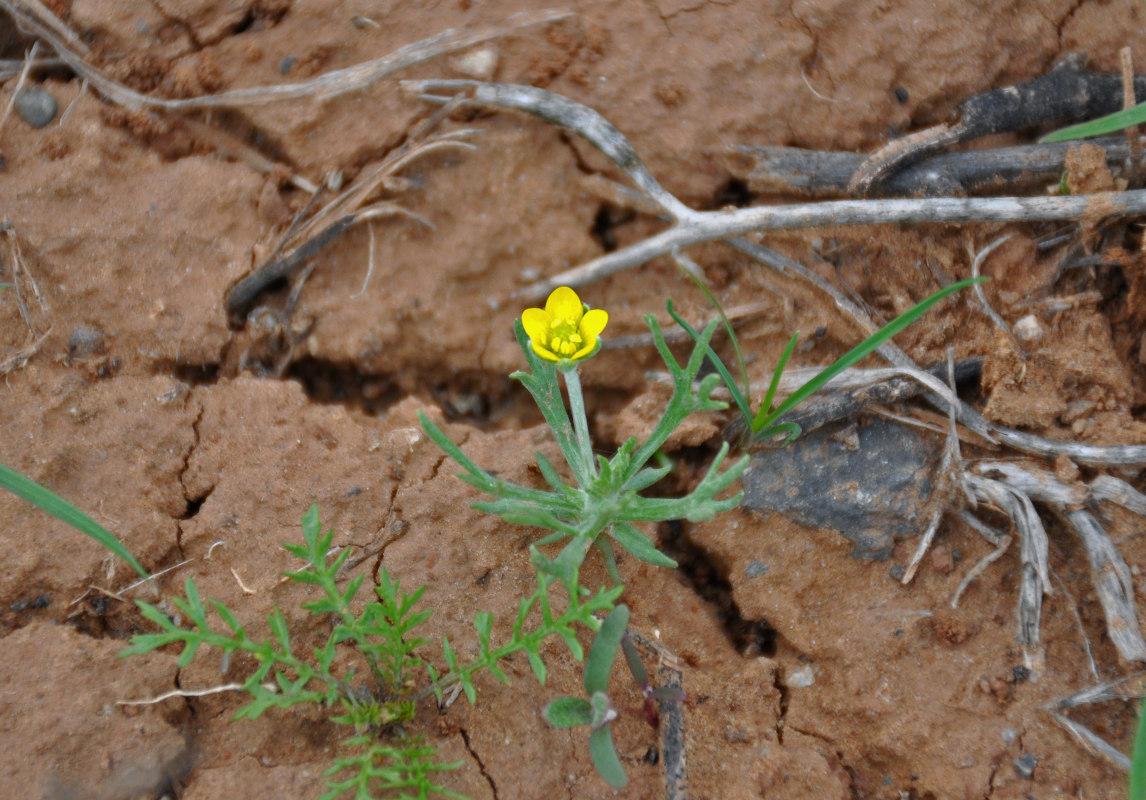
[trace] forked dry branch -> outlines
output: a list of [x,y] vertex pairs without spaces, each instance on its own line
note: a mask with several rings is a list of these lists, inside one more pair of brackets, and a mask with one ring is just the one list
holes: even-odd
[[1146,213],[1146,189],[1087,196],[851,200],[779,206],[764,206],[704,212],[689,208],[661,186],[644,165],[630,142],[598,112],[563,96],[534,87],[467,80],[402,80],[402,88],[428,101],[446,103],[462,92],[473,104],[526,112],[581,135],[620,168],[671,219],[671,226],[658,234],[537,282],[515,293],[514,297],[536,299],[562,285],[578,287],[690,245],[768,230],[805,228],[826,225],[858,225],[945,222],[996,222],[1074,220]]

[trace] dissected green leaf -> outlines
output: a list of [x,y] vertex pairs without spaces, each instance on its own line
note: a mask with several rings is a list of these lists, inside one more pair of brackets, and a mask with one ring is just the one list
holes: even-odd
[[651,540],[634,526],[624,521],[617,521],[610,530],[610,536],[628,552],[640,560],[654,565],[670,568],[676,568],[677,562],[657,549]]

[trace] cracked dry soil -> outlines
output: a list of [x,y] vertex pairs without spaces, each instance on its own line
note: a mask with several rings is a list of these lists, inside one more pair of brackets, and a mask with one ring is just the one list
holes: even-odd
[[[493,611],[501,635],[533,580],[525,548],[531,533],[469,509],[476,496],[417,426],[416,411],[426,411],[480,464],[511,480],[537,482],[530,453],[559,457],[536,413],[506,376],[522,364],[511,333],[515,289],[658,230],[661,222],[601,200],[599,177],[617,177],[590,146],[537,120],[506,113],[464,113],[445,126],[474,128],[474,152],[431,155],[404,171],[394,198],[435,227],[397,218],[374,223],[373,274],[368,226],[353,229],[323,250],[288,323],[299,342],[284,350],[281,331],[228,328],[223,295],[264,256],[306,197],[283,181],[285,170],[317,180],[335,168],[350,177],[400,143],[428,109],[389,81],[336,99],[275,103],[209,119],[285,166],[267,177],[171,120],[112,108],[64,72],[47,72],[42,81],[68,111],[64,120],[36,130],[13,117],[0,132],[0,213],[6,225],[0,280],[12,280],[16,248],[40,292],[24,324],[13,292],[0,293],[0,358],[47,336],[0,384],[0,460],[86,508],[153,571],[189,560],[141,595],[155,603],[178,593],[187,574],[256,631],[276,605],[303,646],[325,632],[298,609],[308,590],[282,581],[303,512],[312,503],[369,572],[382,564],[409,589],[426,583],[431,635],[474,647],[473,610]],[[622,562],[634,626],[683,658],[690,795],[695,798],[1121,798],[1124,776],[1059,729],[1042,706],[1088,684],[1084,635],[1105,679],[1128,673],[1108,641],[1081,545],[1052,520],[1052,566],[1066,586],[1044,605],[1045,674],[1025,681],[1015,635],[1018,549],[987,569],[953,612],[947,602],[966,570],[991,548],[959,522],[945,523],[938,546],[909,587],[889,576],[910,557],[915,540],[899,541],[888,561],[855,561],[846,538],[762,512],[734,511],[712,522],[661,531],[690,567],[674,572]],[[594,107],[627,135],[663,185],[696,208],[748,199],[724,160],[727,146],[760,143],[867,152],[897,135],[944,120],[963,96],[1038,76],[1066,52],[1088,51],[1093,68],[1117,71],[1117,48],[1130,44],[1143,65],[1143,8],[1133,0],[935,4],[931,0],[767,2],[573,0],[574,18],[493,41],[497,80],[540,85]],[[315,798],[343,733],[317,713],[276,713],[232,724],[240,699],[229,694],[127,707],[116,702],[220,684],[252,667],[236,658],[225,677],[210,656],[177,670],[175,653],[116,659],[143,621],[130,603],[104,593],[130,584],[132,575],[85,538],[4,493],[0,590],[0,795],[17,798]],[[966,297],[944,305],[897,340],[921,363],[982,353],[994,378],[980,398],[993,418],[1042,434],[1098,443],[1145,443],[1140,257],[1056,275],[1057,261],[1034,246],[1044,226],[916,226],[880,229],[829,228],[769,236],[767,243],[809,264],[888,318],[970,268],[967,252],[1006,230],[1013,238],[987,262],[992,302],[1011,321],[1031,296],[1076,294],[1082,301],[1042,316],[1050,334],[1023,366]],[[175,97],[293,81],[366,61],[448,28],[495,24],[528,2],[173,2],[59,0],[50,4],[92,49],[92,59],[134,89]],[[476,706],[423,707],[415,729],[461,767],[447,785],[474,798],[663,797],[657,734],[634,712],[614,732],[632,783],[615,794],[591,770],[584,737],[544,726],[540,707],[578,684],[576,665],[555,645],[549,686],[538,687],[524,659],[509,662],[510,686],[482,680]],[[715,243],[691,249],[723,304],[760,303],[763,313],[740,330],[754,376],[768,371],[794,329],[806,332],[798,364],[828,364],[859,336],[813,288],[766,275],[733,251]],[[644,375],[660,365],[651,347],[604,351],[583,369],[597,445],[607,450],[648,424],[659,391]],[[607,337],[637,335],[671,296],[690,319],[706,316],[705,301],[665,258],[585,288],[583,297],[612,314]],[[1135,709],[1117,702],[1084,713],[1088,725],[1126,750]],[[683,486],[711,452],[715,422],[678,451]],[[449,55],[403,72],[400,77],[458,76],[468,63]],[[1118,543],[1135,572],[1146,560],[1146,542],[1131,535]],[[0,18],[4,57],[20,57],[28,43]],[[278,286],[259,302],[282,308],[289,290]],[[586,582],[605,581],[602,564],[590,558]],[[1117,519],[1114,538],[1134,533],[1133,520]]]

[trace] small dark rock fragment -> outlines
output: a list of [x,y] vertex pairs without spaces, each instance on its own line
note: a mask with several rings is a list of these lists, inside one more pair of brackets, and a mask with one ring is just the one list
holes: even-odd
[[52,94],[40,86],[30,86],[22,89],[15,95],[15,107],[17,115],[31,126],[35,128],[41,128],[49,124],[54,118],[58,110],[58,102]]
[[1017,773],[1024,779],[1031,779],[1038,762],[1037,758],[1033,754],[1027,753],[1019,757],[1015,758],[1013,762]]
[[745,573],[748,578],[753,578],[765,575],[769,570],[769,565],[765,563],[755,560],[751,560],[745,569]]
[[105,348],[106,336],[102,329],[95,325],[80,325],[75,326],[68,340],[68,353],[71,358],[84,358],[104,353]]

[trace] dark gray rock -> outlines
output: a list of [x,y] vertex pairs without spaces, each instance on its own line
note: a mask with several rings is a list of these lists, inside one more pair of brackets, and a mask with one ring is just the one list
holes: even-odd
[[897,539],[919,534],[928,522],[934,484],[934,471],[942,446],[936,437],[878,416],[861,424],[846,423],[826,426],[802,437],[785,449],[756,450],[742,479],[745,491],[743,506],[749,510],[775,510],[806,526],[836,530],[855,544],[854,557],[880,560],[888,558]]

